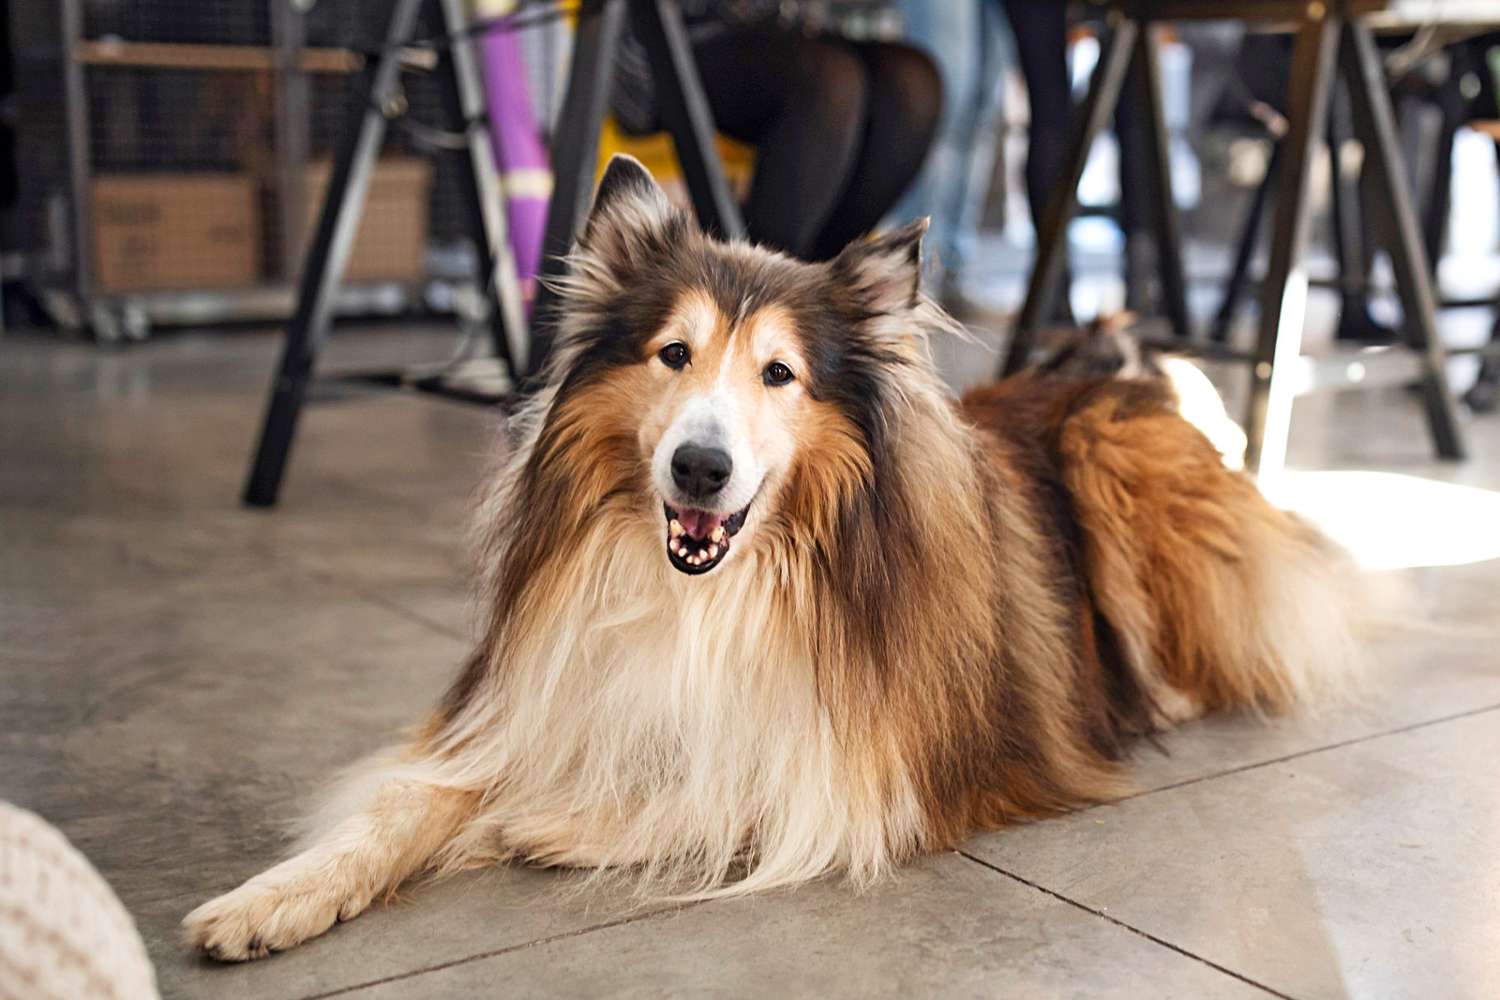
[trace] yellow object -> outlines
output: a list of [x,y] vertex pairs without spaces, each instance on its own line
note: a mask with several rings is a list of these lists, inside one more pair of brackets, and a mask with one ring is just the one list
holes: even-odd
[[[610,158],[617,153],[629,154],[639,160],[673,197],[686,198],[685,185],[672,141],[668,133],[660,132],[642,136],[630,136],[622,131],[613,116],[607,116],[602,126],[596,170],[596,182],[602,174]],[[754,166],[754,148],[719,134],[717,141],[719,153],[731,191],[741,200],[748,189]]]

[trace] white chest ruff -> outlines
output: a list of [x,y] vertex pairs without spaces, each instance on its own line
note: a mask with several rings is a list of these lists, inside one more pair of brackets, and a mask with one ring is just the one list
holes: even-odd
[[[892,844],[914,838],[919,812],[904,780],[893,783],[888,767],[875,767],[842,744],[817,698],[814,666],[796,624],[781,619],[770,582],[749,557],[718,572],[714,580],[680,577],[662,564],[659,552],[621,550],[547,633],[530,637],[508,675],[493,729],[480,737],[485,758],[504,776],[488,812],[509,853],[554,863],[584,866],[636,866],[689,892],[747,892],[845,867],[856,877],[872,877],[886,866]],[[719,888],[739,860],[746,863],[745,879]]]

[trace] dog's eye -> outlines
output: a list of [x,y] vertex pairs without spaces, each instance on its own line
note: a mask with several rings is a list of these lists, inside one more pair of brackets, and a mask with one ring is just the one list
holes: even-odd
[[658,356],[663,363],[674,370],[679,370],[687,364],[690,358],[690,354],[687,347],[680,342],[674,342],[665,346],[659,351]]
[[764,383],[769,386],[783,386],[793,380],[794,374],[788,366],[780,362],[772,362],[764,369],[763,376]]

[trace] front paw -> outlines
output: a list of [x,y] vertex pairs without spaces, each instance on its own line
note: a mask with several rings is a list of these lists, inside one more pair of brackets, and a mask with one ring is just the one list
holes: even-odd
[[220,961],[243,961],[265,957],[274,951],[286,950],[327,930],[337,920],[349,920],[368,906],[369,899],[356,897],[307,878],[273,879],[261,876],[196,908],[184,918],[182,925],[189,945]]

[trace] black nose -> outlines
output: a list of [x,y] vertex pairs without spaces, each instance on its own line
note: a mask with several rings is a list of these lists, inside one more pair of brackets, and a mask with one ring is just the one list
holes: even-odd
[[671,465],[674,482],[687,498],[703,499],[719,491],[728,482],[732,469],[732,461],[729,454],[721,449],[685,444],[675,450]]

